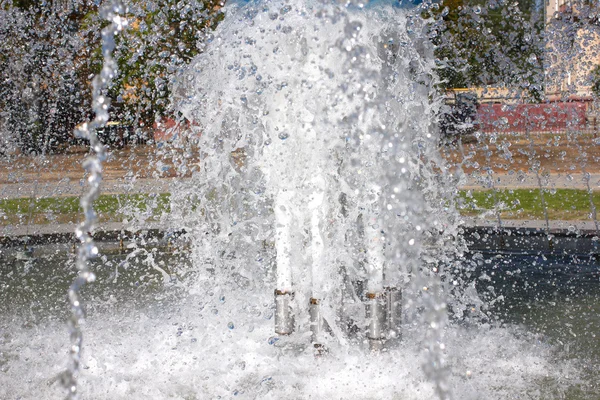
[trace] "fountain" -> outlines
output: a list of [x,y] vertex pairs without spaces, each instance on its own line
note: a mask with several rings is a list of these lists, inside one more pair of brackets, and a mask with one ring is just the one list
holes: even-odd
[[[273,241],[276,252],[275,266],[276,332],[288,336],[294,329],[294,313],[300,326],[308,307],[314,346],[321,348],[326,327],[340,340],[345,340],[342,325],[351,321],[363,326],[365,315],[346,315],[338,308],[349,300],[363,299],[367,307],[367,337],[375,348],[391,334],[383,331],[385,298],[403,287],[409,275],[421,275],[421,257],[439,260],[437,275],[444,275],[443,265],[461,245],[447,246],[437,254],[429,255],[423,239],[455,241],[457,216],[452,210],[452,193],[445,190],[449,177],[438,154],[433,121],[440,103],[429,98],[433,85],[431,49],[425,45],[426,26],[389,6],[350,12],[345,7],[295,3],[250,3],[233,12],[218,28],[201,55],[178,82],[179,110],[202,128],[198,146],[203,152],[198,178],[191,184],[218,200],[199,208],[198,220],[191,220],[197,237],[211,231],[217,234],[198,253],[215,255],[212,262],[222,265],[217,254],[240,248],[239,240],[251,243],[243,248],[246,254],[259,253],[257,236]],[[271,206],[275,215],[272,225],[259,221],[269,216]],[[235,152],[244,155],[237,165],[231,158]],[[255,205],[273,200],[264,210]],[[258,230],[247,237],[248,226]]]
[[[465,232],[458,187],[467,183],[466,176],[443,157],[437,121],[444,106],[431,38],[431,20],[422,18],[431,6],[402,8],[385,2],[341,4],[320,1],[272,0],[227,3],[224,20],[206,36],[201,52],[173,81],[173,106],[180,116],[172,143],[163,145],[161,157],[174,153],[182,177],[171,184],[170,210],[160,215],[163,231],[178,234],[160,241],[149,235],[125,243],[122,230],[113,245],[91,242],[87,234],[91,221],[79,233],[87,249],[102,256],[89,261],[99,279],[82,289],[70,287],[71,300],[85,299],[88,318],[75,317],[71,332],[77,346],[66,382],[73,397],[77,390],[83,398],[409,398],[589,398],[597,393],[596,372],[582,364],[599,361],[596,333],[598,304],[592,282],[597,275],[593,244],[571,257],[540,249],[535,234],[525,245],[522,237],[495,236],[484,229]],[[38,246],[23,259],[10,262],[0,309],[0,398],[46,398],[62,396],[66,343],[62,297],[74,276],[69,248]],[[566,314],[565,335],[544,337],[542,327],[553,312]],[[502,227],[498,181],[482,177],[495,195],[495,215]],[[572,337],[585,337],[591,355],[569,350]],[[9,247],[0,255],[11,261],[19,256]],[[531,247],[532,253],[506,253],[511,248]],[[544,244],[553,243],[547,217]],[[543,173],[533,168],[541,188]],[[540,306],[544,317],[530,316]],[[132,211],[131,218],[141,221],[145,217]],[[466,152],[460,139],[455,147]]]

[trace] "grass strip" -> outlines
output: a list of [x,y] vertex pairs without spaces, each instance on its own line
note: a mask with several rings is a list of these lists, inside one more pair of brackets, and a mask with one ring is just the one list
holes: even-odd
[[[62,223],[79,221],[82,217],[79,197],[53,197],[33,199],[28,198],[8,199],[0,199],[0,225],[51,223],[57,222]],[[117,221],[126,216],[141,212],[151,211],[151,215],[156,216],[170,211],[170,194],[102,194],[94,203],[94,207],[100,221]]]
[[[463,190],[459,192],[458,204],[461,214],[473,216],[486,213],[493,217],[498,210],[502,218],[511,219],[544,219],[545,217],[540,189],[502,189],[498,190]],[[0,200],[0,225],[64,223],[80,221],[82,216],[78,197],[56,197],[33,199],[25,198]],[[170,212],[170,193],[162,194],[103,194],[95,201],[94,206],[101,222],[118,221],[142,211],[149,218]],[[591,216],[590,194],[586,190],[572,189],[558,189],[554,190],[544,190],[544,199],[549,219],[558,220],[588,220]],[[596,207],[600,208],[600,192],[592,192],[592,201]]]
[[[543,194],[544,202],[542,200],[542,193],[540,189],[501,189],[497,190],[464,190],[459,192],[459,209],[463,215],[475,215],[492,211],[499,211],[502,218],[515,219],[545,219],[544,203],[550,220],[583,220],[590,219],[591,213],[590,193],[585,190],[575,189],[560,189],[544,190]],[[591,200],[597,209],[600,205],[600,192],[592,192]]]

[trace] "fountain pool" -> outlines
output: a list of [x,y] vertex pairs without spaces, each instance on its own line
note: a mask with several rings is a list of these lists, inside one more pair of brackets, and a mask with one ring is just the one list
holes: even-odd
[[[93,263],[99,279],[82,293],[89,301],[85,345],[79,382],[81,395],[89,399],[112,398],[281,398],[371,398],[430,399],[435,393],[418,363],[423,362],[421,328],[408,318],[403,323],[403,341],[397,348],[374,355],[357,346],[338,347],[327,356],[315,359],[306,339],[291,345],[273,333],[274,308],[271,291],[251,282],[240,282],[237,294],[217,288],[192,291],[187,283],[194,280],[195,271],[188,252],[173,251],[158,243],[158,250],[119,250],[119,243],[98,243],[104,256]],[[456,398],[473,399],[541,398],[592,399],[598,394],[599,332],[598,261],[585,255],[477,252],[468,257],[479,262],[476,288],[486,301],[485,320],[468,315],[449,324],[445,333],[450,372],[447,380]],[[74,275],[71,246],[36,246],[32,260],[15,260],[18,248],[3,249],[0,336],[0,396],[5,399],[62,397],[64,390],[59,382],[66,354],[64,293]],[[244,293],[259,292],[263,302],[244,301]],[[169,278],[151,265],[162,265]]]
[[[141,236],[129,243],[102,243],[86,249],[100,255],[89,262],[98,281],[79,290],[88,312],[81,324],[84,345],[71,352],[82,359],[74,371],[79,395],[85,398],[262,398],[463,399],[547,398],[588,399],[598,395],[600,300],[595,240],[583,251],[577,245],[557,247],[546,216],[546,231],[527,242],[476,231],[465,237],[464,221],[457,209],[458,185],[466,183],[459,165],[452,165],[441,156],[438,120],[443,107],[429,21],[423,18],[426,4],[418,12],[378,2],[367,5],[273,0],[227,4],[223,21],[206,36],[200,53],[173,82],[173,108],[189,122],[176,126],[171,144],[165,144],[157,158],[175,153],[181,178],[172,183],[169,210],[158,217],[166,232],[184,231],[174,243]],[[23,251],[20,246],[3,245],[0,304],[0,398],[48,398],[61,396],[68,345],[64,296],[76,272],[71,246],[57,243]],[[539,164],[532,163],[544,199]],[[483,179],[495,194],[493,172]],[[495,201],[499,228],[501,224],[499,201]],[[523,244],[545,242],[544,249]],[[137,225],[145,217],[134,212]]]

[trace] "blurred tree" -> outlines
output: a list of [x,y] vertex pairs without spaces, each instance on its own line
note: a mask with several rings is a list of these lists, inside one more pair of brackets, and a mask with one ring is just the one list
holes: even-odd
[[593,69],[591,74],[592,76],[592,91],[597,98],[600,98],[600,64]]
[[479,86],[503,86],[519,88],[536,99],[540,99],[543,93],[543,62],[544,43],[542,35],[544,25],[543,14],[537,7],[534,0],[505,1],[467,0],[443,0],[430,9],[429,14],[433,17],[432,34],[443,89]]
[[49,2],[42,6],[38,2],[21,0],[13,2],[0,2],[0,124],[2,130],[3,144],[7,146],[12,145],[27,153],[42,153],[54,151],[71,139],[74,126],[84,118],[89,107],[84,100],[86,97],[85,88],[78,73],[81,69],[83,41],[78,32],[82,21],[81,12],[63,4]]
[[131,0],[129,14],[130,28],[119,39],[117,54],[119,62],[119,76],[111,89],[112,96],[117,102],[115,109],[118,119],[143,127],[151,127],[157,117],[162,117],[169,113],[169,100],[171,83],[178,73],[200,52],[207,31],[213,29],[223,16],[220,10],[221,2],[216,0],[183,1],[169,0]]
[[[0,130],[0,153],[12,143],[28,154],[55,151],[64,143],[71,141],[75,125],[90,118],[91,78],[102,66],[100,32],[105,23],[98,14],[98,2],[86,0],[51,0],[43,2],[32,0],[0,0]],[[128,16],[129,28],[119,36],[115,55],[118,59],[119,73],[108,94],[113,99],[112,119],[137,126],[151,127],[156,117],[168,113],[169,85],[179,71],[199,52],[206,31],[213,28],[222,17],[219,11],[221,3],[215,0],[130,0]]]

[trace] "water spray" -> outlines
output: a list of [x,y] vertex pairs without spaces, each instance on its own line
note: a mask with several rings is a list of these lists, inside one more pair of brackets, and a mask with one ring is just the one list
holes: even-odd
[[101,7],[101,16],[111,23],[102,30],[102,53],[104,60],[101,72],[93,78],[92,107],[96,117],[92,121],[81,124],[76,128],[75,136],[89,140],[91,148],[95,153],[84,161],[83,165],[88,174],[89,191],[81,197],[80,203],[84,213],[85,219],[76,230],[76,236],[80,243],[77,253],[76,267],[80,271],[67,292],[72,314],[68,322],[71,341],[68,366],[63,375],[63,384],[67,390],[67,398],[72,400],[78,399],[77,376],[79,371],[83,337],[80,325],[85,317],[85,313],[79,291],[87,284],[95,281],[95,275],[89,268],[89,260],[98,255],[98,250],[91,234],[97,220],[97,215],[93,208],[93,203],[100,194],[100,187],[102,179],[102,163],[106,157],[104,145],[99,141],[96,131],[107,124],[109,117],[109,99],[103,94],[116,73],[117,63],[112,54],[115,47],[114,36],[126,27],[127,22],[121,15],[125,13],[125,6],[119,1],[113,1]]

